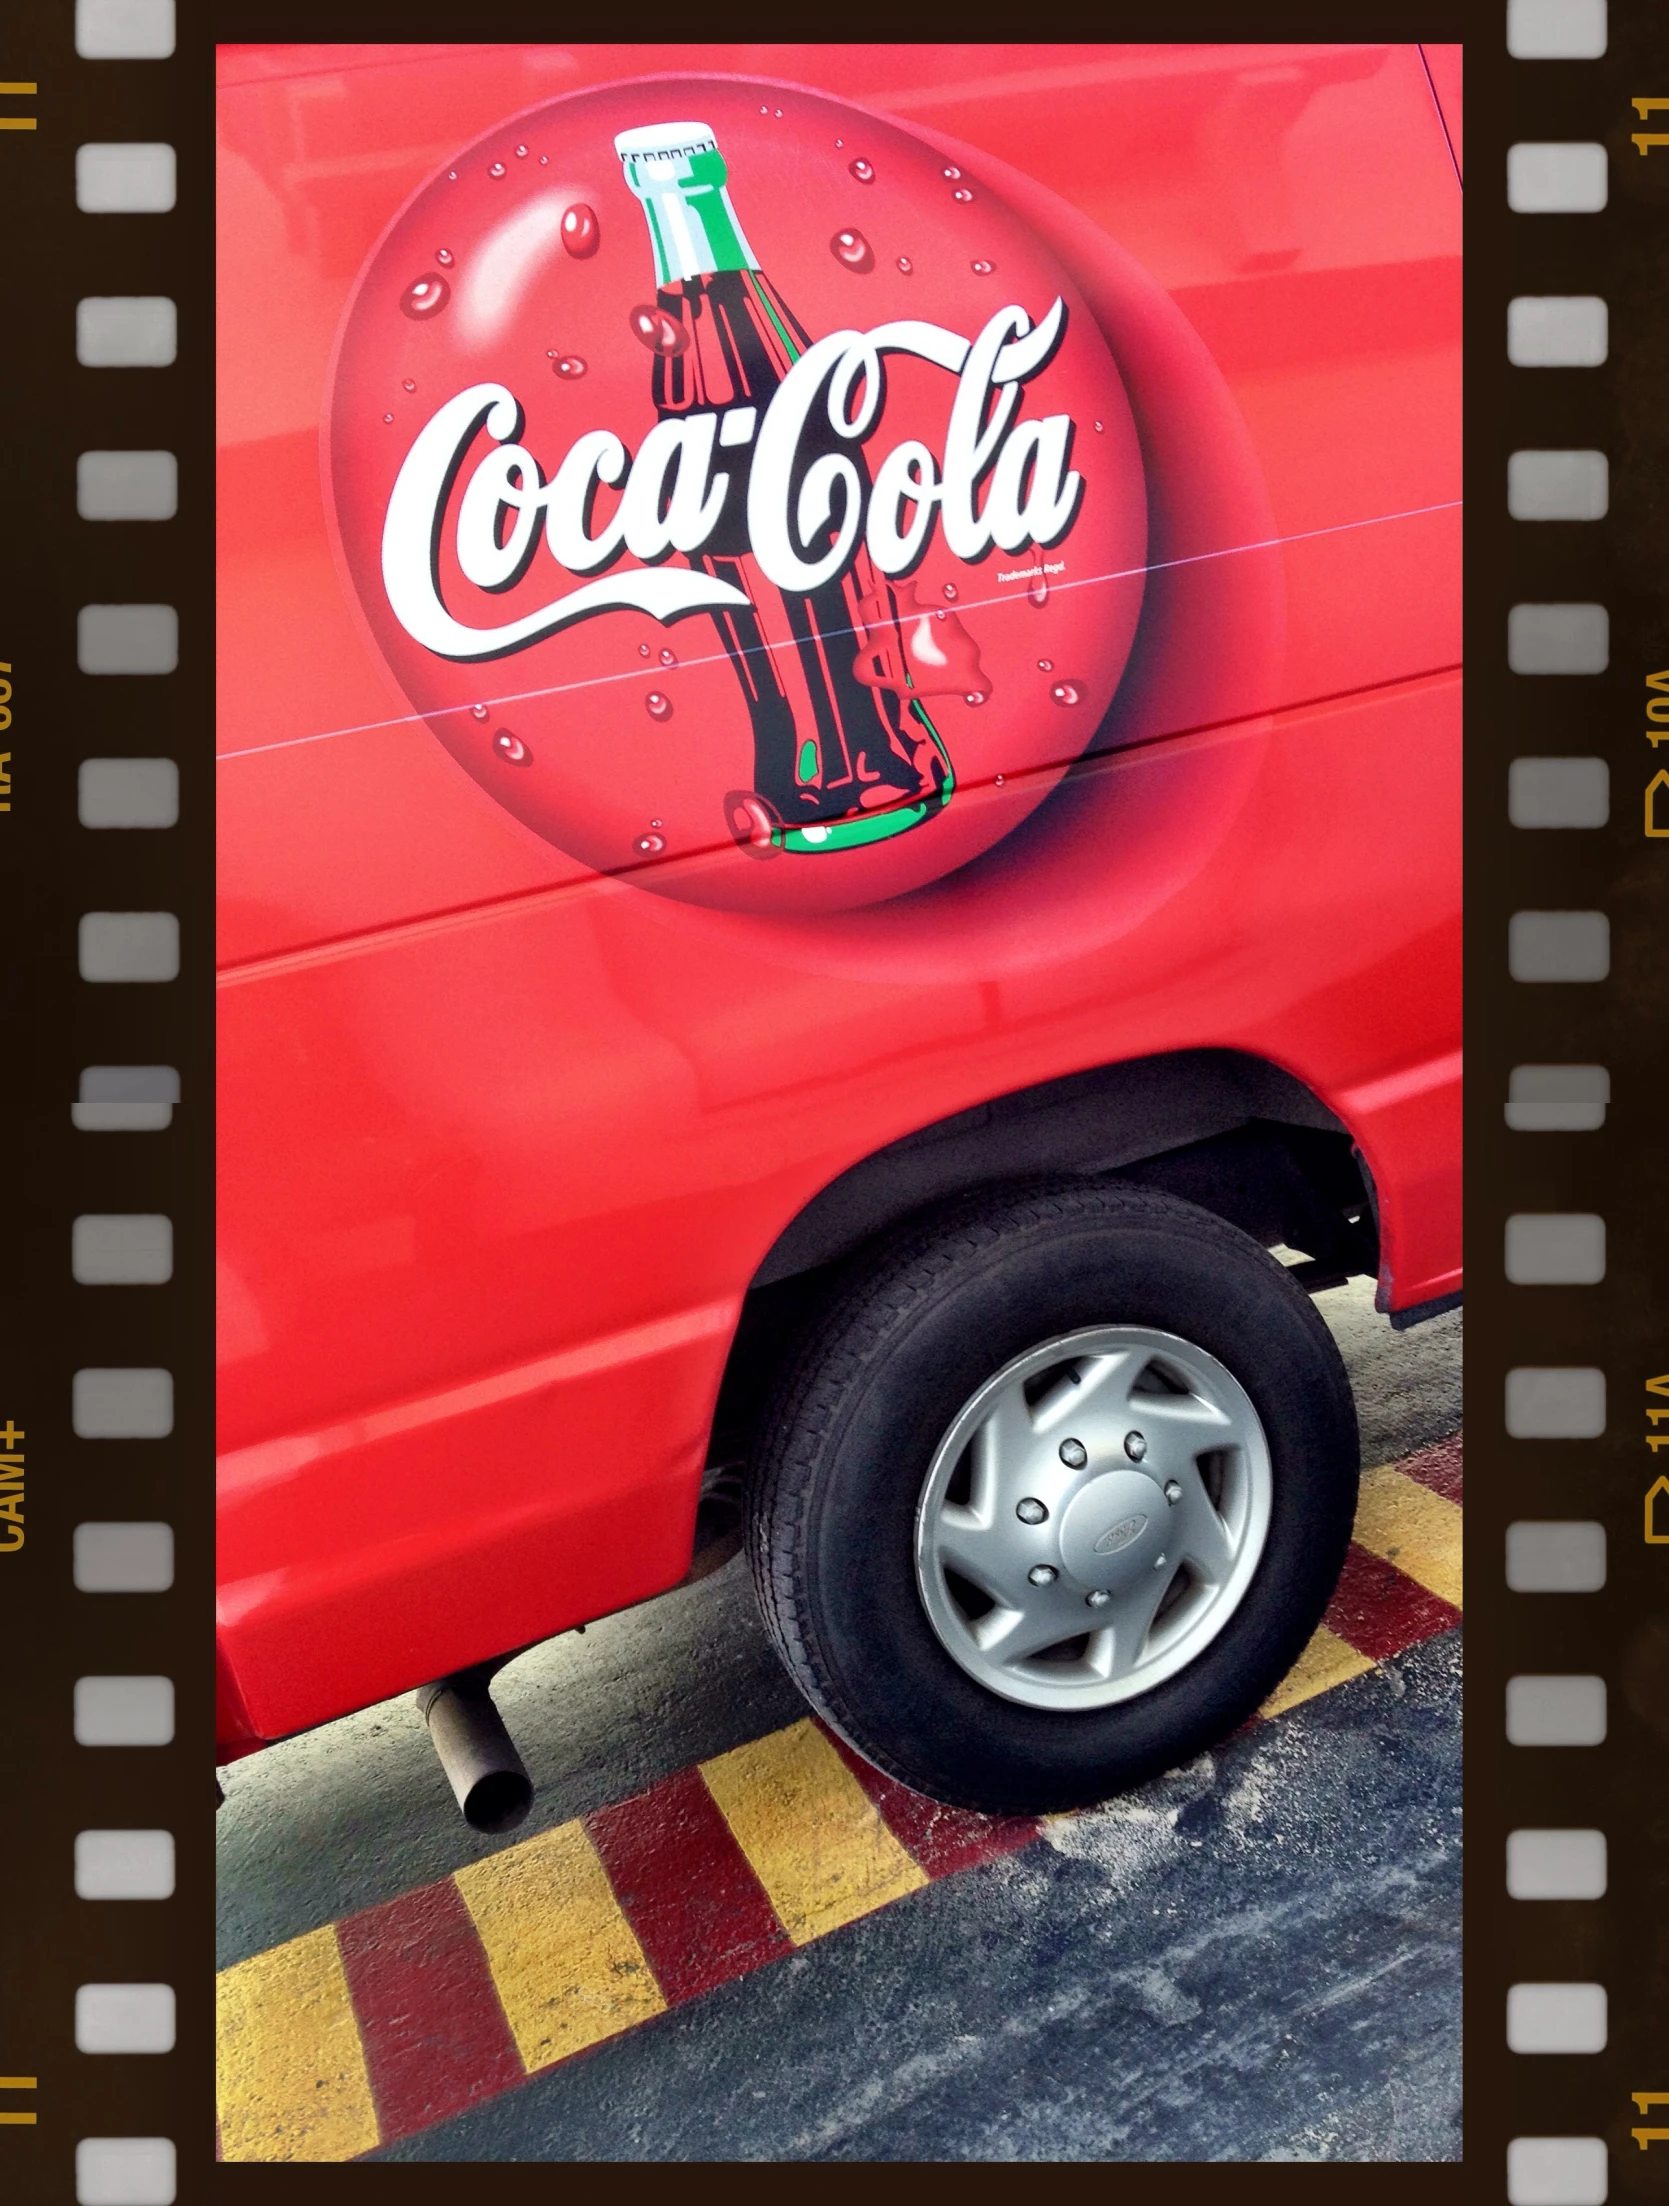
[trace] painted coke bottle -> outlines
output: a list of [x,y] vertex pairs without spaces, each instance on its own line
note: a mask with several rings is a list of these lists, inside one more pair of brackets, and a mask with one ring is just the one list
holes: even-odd
[[[843,574],[804,595],[781,589],[764,574],[750,550],[747,522],[749,461],[757,428],[780,382],[813,341],[752,254],[729,197],[726,164],[709,127],[674,122],[622,132],[614,140],[629,186],[644,208],[655,260],[656,302],[633,313],[633,329],[653,354],[652,395],[661,420],[717,415],[713,466],[729,476],[717,522],[689,564],[739,588],[750,603],[712,613],[750,715],[754,747],[753,786],[725,798],[726,822],[739,845],[759,856],[832,851],[881,840],[919,825],[948,804],[955,784],[950,759],[912,678],[903,630],[914,596],[875,573],[862,544]],[[799,468],[838,448],[852,457],[868,494],[861,456],[809,423]]]

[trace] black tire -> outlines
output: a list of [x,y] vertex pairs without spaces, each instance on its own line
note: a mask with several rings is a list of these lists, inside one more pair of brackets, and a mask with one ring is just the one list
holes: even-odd
[[[761,1608],[783,1660],[816,1711],[869,1761],[930,1798],[990,1813],[1043,1813],[1091,1804],[1191,1758],[1245,1721],[1287,1673],[1321,1618],[1341,1570],[1355,1511],[1359,1440],[1349,1381],[1332,1338],[1308,1297],[1257,1242],[1201,1208],[1109,1179],[981,1190],[908,1227],[863,1262],[784,1380],[765,1419],[750,1478],[748,1548]],[[1273,1494],[1265,1547],[1243,1597],[1204,1651],[1173,1676],[1114,1706],[1067,1713],[1017,1704],[984,1687],[953,1659],[929,1622],[915,1574],[915,1512],[930,1460],[966,1402],[1014,1358],[1059,1335],[1102,1324],[1159,1328],[1207,1350],[1249,1394],[1268,1442]]]

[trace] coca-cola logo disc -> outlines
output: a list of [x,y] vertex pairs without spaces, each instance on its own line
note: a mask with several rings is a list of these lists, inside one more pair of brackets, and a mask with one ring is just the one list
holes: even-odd
[[596,870],[697,903],[785,913],[850,908],[903,894],[970,864],[1036,808],[1091,740],[1118,687],[1141,606],[1146,513],[1138,440],[1113,355],[1065,268],[986,181],[897,126],[815,93],[733,78],[676,78],[608,86],[525,111],[451,159],[403,208],[362,270],[337,340],[325,447],[338,552],[378,649],[416,710],[461,766],[524,825]]

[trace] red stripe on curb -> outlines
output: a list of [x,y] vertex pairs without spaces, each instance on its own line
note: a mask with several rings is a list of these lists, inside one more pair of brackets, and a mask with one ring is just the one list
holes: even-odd
[[1396,1463],[1394,1468],[1457,1505],[1462,1505],[1463,1463],[1462,1436],[1456,1435],[1453,1439],[1438,1443]]
[[819,1725],[891,1830],[928,1876],[934,1880],[1019,1850],[1039,1834],[1038,1820],[1025,1817],[991,1817],[937,1803],[917,1793],[866,1762],[842,1739],[819,1721]]
[[1364,1655],[1377,1662],[1461,1623],[1461,1612],[1389,1564],[1351,1544],[1337,1589],[1323,1619],[1330,1630]]
[[477,1932],[456,1887],[448,1878],[341,1921],[336,1931],[384,2142],[411,2135],[525,2081],[525,2070],[510,2033]]
[[680,2004],[793,1951],[792,1944],[752,1868],[711,1795],[698,1768],[691,1768],[618,1805],[594,1812],[583,1819],[618,1900],[669,2005]]

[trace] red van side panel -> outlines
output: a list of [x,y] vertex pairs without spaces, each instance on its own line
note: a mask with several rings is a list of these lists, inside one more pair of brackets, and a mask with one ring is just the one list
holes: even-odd
[[593,873],[511,819],[451,762],[361,639],[328,547],[317,450],[330,342],[360,262],[401,201],[462,141],[521,106],[646,69],[643,48],[227,49],[222,53],[220,1286],[221,1626],[230,1740],[279,1736],[654,1593],[685,1571],[709,1421],[742,1295],[772,1241],[830,1179],[883,1144],[985,1099],[1089,1066],[1200,1046],[1250,1051],[1295,1073],[1348,1124],[1374,1173],[1393,1306],[1420,1304],[1459,1285],[1459,199],[1440,50],[1360,47],[941,48],[927,84],[917,47],[657,49],[652,63],[815,83],[1004,162],[1118,242],[1168,295],[1237,422],[1269,521],[1259,541],[1190,539],[1175,556],[1262,577],[1281,627],[1244,651],[1233,630],[1154,700],[1152,719],[1066,787],[1054,902],[1005,903],[1000,885],[942,942],[873,910],[814,925],[757,925]]

